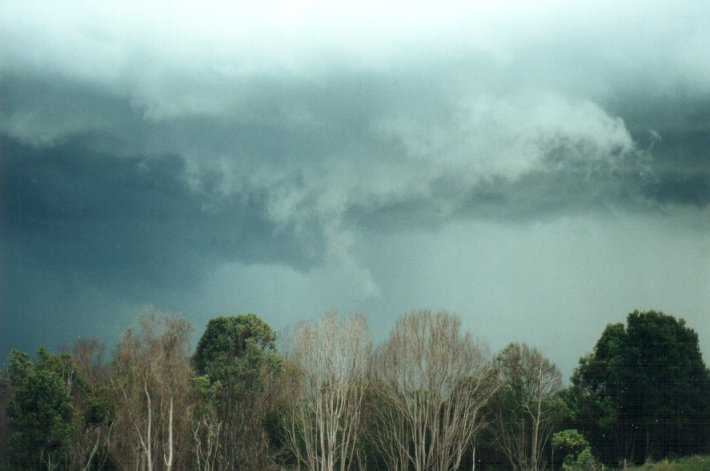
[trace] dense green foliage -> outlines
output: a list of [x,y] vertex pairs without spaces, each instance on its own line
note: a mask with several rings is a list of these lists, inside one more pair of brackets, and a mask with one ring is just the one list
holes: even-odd
[[67,353],[57,356],[49,354],[46,350],[40,348],[37,352],[37,359],[34,366],[27,354],[13,350],[9,356],[9,379],[14,391],[13,397],[9,402],[7,412],[12,432],[8,442],[10,463],[17,469],[35,469],[41,466],[53,469],[66,467],[69,442],[74,430],[72,419],[74,406],[70,392],[73,369],[71,358]]
[[685,322],[655,311],[644,313],[636,311],[628,316],[626,328],[623,324],[608,325],[595,347],[593,353],[583,358],[573,376],[573,400],[579,426],[590,440],[595,451],[604,462],[614,464],[624,459],[638,462],[648,458],[656,459],[668,456],[680,456],[703,451],[710,433],[708,426],[710,415],[710,375],[702,360],[696,332],[685,326]]
[[593,469],[595,464],[590,445],[584,436],[575,429],[568,429],[555,433],[552,438],[552,446],[555,451],[563,456],[562,469],[566,471]]
[[276,407],[270,396],[269,386],[282,370],[282,362],[275,345],[276,335],[268,324],[253,313],[229,317],[220,317],[210,320],[197,346],[193,359],[193,365],[197,377],[193,380],[197,392],[203,400],[201,411],[205,434],[212,433],[219,424],[221,431],[215,438],[219,446],[215,453],[215,461],[220,469],[242,469],[250,467],[264,467],[268,465],[259,458],[265,455],[268,442],[264,425]]
[[219,381],[224,386],[230,388],[232,393],[239,393],[260,387],[261,375],[264,368],[274,372],[279,370],[281,366],[275,347],[276,335],[268,324],[253,313],[231,317],[220,317],[210,320],[197,346],[193,361],[195,372],[199,375],[204,375],[213,383]]
[[674,460],[664,460],[653,463],[649,463],[635,467],[627,468],[627,471],[705,471],[710,470],[710,456],[693,455],[688,457]]

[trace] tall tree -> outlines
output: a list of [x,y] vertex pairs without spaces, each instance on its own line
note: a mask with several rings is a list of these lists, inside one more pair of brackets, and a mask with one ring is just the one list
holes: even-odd
[[112,445],[116,457],[122,461],[123,467],[145,471],[183,469],[190,466],[190,418],[188,412],[191,408],[190,378],[192,374],[187,349],[191,326],[186,320],[172,315],[154,312],[139,317],[139,331],[128,328],[119,341],[113,359],[114,379],[119,427]]
[[74,430],[73,415],[74,407],[71,396],[72,385],[75,369],[69,354],[52,355],[41,347],[37,352],[34,365],[27,354],[14,350],[9,354],[9,380],[14,394],[8,404],[7,412],[11,431],[8,445],[11,465],[18,469],[35,469],[44,468],[50,470],[66,468],[70,440]]
[[198,453],[203,457],[201,467],[210,468],[213,464],[218,469],[266,469],[272,466],[268,456],[268,438],[263,425],[265,419],[274,407],[273,395],[277,393],[271,386],[283,369],[282,358],[277,354],[275,345],[276,335],[267,323],[254,314],[212,318],[199,341],[193,359],[194,370],[198,376],[195,380],[202,397],[206,402],[195,417],[197,442],[200,446]]
[[359,433],[362,405],[370,347],[370,336],[364,320],[361,316],[351,316],[340,323],[334,314],[324,316],[317,324],[301,324],[297,330],[293,351],[289,352],[289,361],[295,368],[297,373],[291,410],[286,419],[286,427],[289,443],[299,462],[305,464],[309,470],[317,471],[349,470],[354,460],[354,455]]
[[115,422],[113,402],[109,382],[109,369],[104,360],[104,345],[96,339],[79,339],[72,347],[72,357],[76,370],[76,378],[74,382],[77,386],[72,393],[75,409],[75,432],[72,438],[69,459],[70,468],[84,471],[111,468],[112,464],[110,457],[110,441]]
[[710,434],[710,373],[703,362],[699,348],[697,334],[680,319],[654,311],[642,313],[635,311],[628,316],[626,328],[623,324],[608,325],[591,354],[582,358],[573,376],[573,396],[578,414],[579,427],[583,429],[602,460],[612,462],[623,459],[639,461],[649,457],[657,458],[670,455],[682,455],[702,451]]
[[561,409],[561,400],[555,395],[561,388],[561,375],[557,367],[537,350],[524,344],[512,343],[499,354],[496,361],[501,387],[494,401],[492,422],[498,446],[508,459],[513,469],[537,471],[543,467],[543,451],[549,440],[556,419]]
[[392,466],[406,470],[410,464],[416,471],[457,469],[465,452],[475,446],[474,440],[484,423],[483,410],[499,386],[485,347],[473,341],[469,333],[462,333],[459,317],[443,311],[434,314],[429,311],[421,311],[401,316],[388,340],[376,353],[374,371],[383,408],[380,425],[377,429],[380,448],[388,452]]

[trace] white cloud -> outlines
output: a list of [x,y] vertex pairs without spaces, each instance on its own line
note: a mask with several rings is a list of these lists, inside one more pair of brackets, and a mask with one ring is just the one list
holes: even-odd
[[[227,88],[236,80],[262,75],[318,78],[336,68],[391,70],[423,63],[435,58],[487,57],[495,64],[507,65],[527,56],[535,57],[542,68],[552,65],[563,75],[579,65],[567,60],[596,60],[620,73],[629,68],[654,73],[655,77],[697,75],[707,37],[703,26],[710,13],[703,2],[664,3],[628,2],[501,1],[497,2],[353,1],[292,0],[183,2],[162,0],[151,2],[129,1],[123,2],[42,0],[34,2],[4,1],[0,30],[3,38],[1,50],[5,68],[24,67],[124,89],[156,113],[156,102],[171,111],[156,82],[176,91],[180,102],[180,82],[204,100],[204,92],[211,93],[206,81],[224,91],[219,82],[224,78]],[[658,70],[658,63],[677,65]],[[187,100],[186,111],[197,101]]]
[[462,105],[445,121],[424,122],[404,116],[381,120],[374,127],[384,138],[399,141],[411,159],[439,165],[460,176],[467,175],[473,180],[497,177],[516,178],[525,173],[545,167],[545,160],[554,149],[565,149],[565,165],[576,159],[589,164],[596,160],[613,164],[613,159],[633,150],[634,143],[622,120],[610,115],[592,102],[576,102],[557,96],[543,95],[505,97],[479,96]]

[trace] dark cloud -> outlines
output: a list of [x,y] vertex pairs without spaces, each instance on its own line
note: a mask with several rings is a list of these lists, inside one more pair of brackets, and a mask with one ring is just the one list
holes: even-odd
[[[286,229],[278,228],[266,217],[262,195],[252,194],[222,196],[191,189],[186,181],[185,161],[178,156],[117,157],[93,151],[78,138],[47,148],[34,148],[4,138],[2,145],[2,194],[5,234],[12,244],[26,244],[37,238],[33,251],[46,250],[41,256],[49,264],[59,267],[95,270],[111,267],[113,274],[90,273],[99,278],[109,278],[116,282],[140,272],[158,282],[174,283],[173,273],[192,283],[191,276],[199,276],[201,269],[193,269],[216,258],[236,259],[248,263],[281,262],[300,267],[313,263],[315,257],[293,245],[293,235]],[[51,244],[42,244],[43,237],[51,240]]]
[[[645,95],[632,91],[610,102],[610,108],[621,114],[640,148],[645,149],[648,167],[644,175],[633,188],[651,204],[655,204],[659,209],[672,211],[672,207],[693,207],[701,210],[708,207],[710,200],[710,129],[710,96],[706,93],[693,93],[687,86],[679,85],[677,89],[667,93]],[[703,223],[709,223],[706,216]]]
[[710,204],[710,175],[692,175],[672,173],[667,173],[658,176],[654,182],[649,184],[644,188],[646,196],[650,199],[657,201],[662,204],[672,204],[684,206],[689,205],[704,208]]

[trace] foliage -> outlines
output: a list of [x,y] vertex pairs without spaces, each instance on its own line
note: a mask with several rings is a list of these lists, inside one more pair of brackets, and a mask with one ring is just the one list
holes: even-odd
[[12,390],[10,385],[9,374],[7,369],[3,367],[0,370],[0,469],[5,469],[9,468],[9,464],[7,461],[7,441],[8,443],[10,433],[7,415],[7,406],[10,400],[12,394]]
[[193,361],[194,368],[197,374],[206,377],[213,386],[217,382],[232,393],[237,395],[262,388],[262,373],[264,369],[276,374],[282,367],[280,357],[276,354],[275,341],[277,336],[267,323],[254,314],[246,314],[230,317],[220,317],[210,320],[197,346]]
[[[688,456],[710,447],[710,375],[700,355],[697,334],[682,321],[658,312],[630,313],[626,323],[608,324],[591,353],[581,359],[569,388],[561,391],[558,369],[533,348],[511,343],[491,364],[486,349],[461,330],[460,320],[452,314],[423,311],[401,316],[390,336],[370,355],[369,334],[362,318],[354,317],[343,323],[328,315],[320,324],[303,324],[286,343],[293,346],[283,356],[276,350],[276,336],[268,324],[253,314],[211,319],[192,357],[188,356],[190,324],[176,316],[153,313],[140,317],[138,329],[127,329],[117,344],[110,364],[103,361],[103,346],[95,340],[81,339],[67,352],[52,354],[41,347],[34,357],[13,349],[6,369],[0,371],[0,469],[154,470],[191,469],[206,471],[242,469],[292,469],[303,464],[312,469],[438,469],[526,470],[549,468],[577,471],[597,469],[597,459],[615,469],[646,461],[630,471],[704,471],[710,469],[710,457]],[[515,459],[505,449],[512,443]]]
[[34,469],[42,466],[52,470],[67,466],[67,455],[70,439],[74,431],[74,424],[72,418],[74,407],[70,392],[73,372],[71,358],[68,354],[52,355],[40,347],[34,366],[27,354],[16,350],[11,351],[9,355],[9,377],[14,393],[8,405],[7,411],[11,432],[8,445],[11,464],[17,469]]
[[202,447],[199,451],[221,469],[264,468],[271,464],[266,460],[268,441],[263,421],[275,408],[273,383],[283,370],[283,363],[275,348],[276,334],[267,323],[254,314],[246,314],[236,316],[211,319],[199,341],[192,361],[196,375],[193,384],[201,400],[200,407],[195,410],[194,419],[199,425],[196,435],[203,445],[208,443],[213,447],[209,452]]
[[670,461],[666,459],[655,463],[647,463],[643,465],[626,469],[629,471],[706,471],[710,469],[710,456],[695,455]]
[[558,450],[564,454],[564,458],[562,467],[563,471],[591,470],[595,468],[595,461],[592,455],[590,445],[584,436],[575,429],[569,429],[555,433],[552,438],[552,446],[554,450]]
[[596,345],[593,353],[582,359],[572,378],[574,407],[578,412],[577,420],[604,461],[613,464],[621,460],[641,461],[646,458],[688,454],[702,450],[710,421],[710,374],[702,361],[696,332],[685,326],[685,322],[659,312],[640,313],[636,311],[628,316],[626,328],[623,324],[612,324],[607,327]]
[[111,434],[116,422],[115,414],[116,410],[109,382],[109,371],[103,357],[104,345],[96,339],[81,338],[76,341],[71,350],[72,360],[76,370],[74,375],[72,397],[74,404],[74,421],[76,425],[69,456],[69,469],[106,470],[117,469],[116,463],[112,459],[110,453]]

